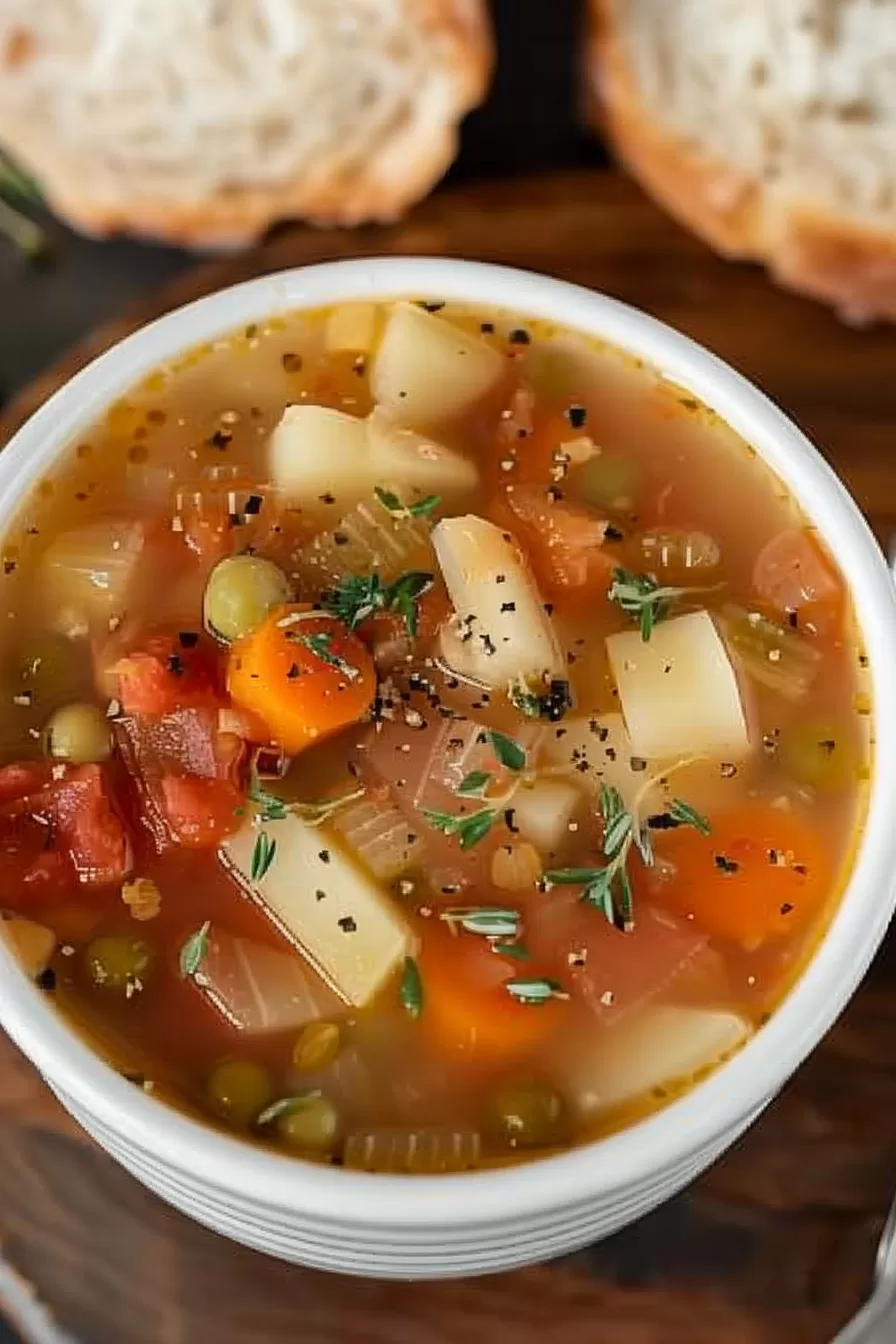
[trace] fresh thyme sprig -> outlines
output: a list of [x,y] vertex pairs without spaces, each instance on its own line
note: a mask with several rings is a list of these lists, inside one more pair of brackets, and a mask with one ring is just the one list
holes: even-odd
[[[604,827],[602,850],[607,863],[602,866],[550,870],[544,874],[548,885],[582,885],[581,900],[602,910],[609,923],[617,923],[617,902],[619,921],[624,932],[630,932],[634,927],[632,888],[628,870],[628,863],[633,844],[646,867],[652,866],[655,860],[648,826],[639,821],[636,805],[631,811],[627,808],[618,790],[608,784],[601,784],[598,804]],[[692,826],[705,836],[711,832],[708,820],[681,799],[672,799],[667,813],[675,824]]]
[[499,809],[488,807],[469,814],[454,814],[435,810],[423,809],[422,813],[431,826],[449,836],[458,836],[461,849],[465,851],[470,849],[483,839],[499,816]]
[[441,502],[440,496],[431,495],[405,506],[394,492],[376,486],[374,493],[381,504],[391,513],[400,517],[424,517],[429,515],[437,509]]
[[377,572],[368,576],[350,575],[344,577],[336,588],[325,594],[322,600],[323,608],[340,619],[352,630],[378,610],[393,610],[403,617],[410,637],[416,637],[418,629],[418,604],[421,597],[432,585],[434,578],[432,572],[408,571],[390,584],[384,584]]

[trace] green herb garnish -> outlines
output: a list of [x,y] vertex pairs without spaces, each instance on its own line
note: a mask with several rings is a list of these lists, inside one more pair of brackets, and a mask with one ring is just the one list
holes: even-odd
[[669,615],[674,602],[688,590],[677,587],[661,586],[652,574],[634,572],[618,567],[613,570],[613,580],[608,591],[609,600],[617,603],[621,609],[634,618],[639,626],[643,642],[648,642],[655,625]]
[[248,798],[260,808],[255,818],[258,825],[285,820],[291,812],[315,826],[325,821],[343,807],[362,798],[367,791],[363,785],[330,799],[288,801],[266,791],[261,785],[254,773],[249,784]]
[[399,989],[399,996],[401,1004],[412,1018],[417,1019],[421,1013],[424,1001],[424,990],[418,966],[414,958],[409,956],[404,959],[403,971]]
[[492,777],[491,772],[480,770],[468,773],[454,791],[460,796],[475,796],[482,797]]
[[288,807],[284,800],[264,790],[258,780],[254,772],[249,783],[248,796],[260,809],[256,816],[257,822],[261,824],[276,821],[285,820],[288,814]]
[[668,815],[679,825],[691,826],[704,836],[708,836],[711,832],[710,824],[707,818],[681,799],[673,798],[668,808]]
[[332,636],[329,632],[319,632],[307,634],[300,634],[288,631],[287,638],[302,644],[324,663],[337,669],[350,681],[355,681],[361,675],[359,669],[342,657],[331,650]]
[[517,742],[500,732],[493,730],[488,730],[488,737],[497,758],[502,765],[511,770],[517,772],[522,771],[526,765],[526,752]]
[[502,907],[463,907],[440,912],[440,918],[451,925],[458,925],[468,932],[490,938],[502,939],[506,938],[515,939],[519,932],[521,921],[520,913],[513,909]]
[[[598,806],[603,822],[603,855],[609,862],[604,866],[558,869],[545,872],[545,881],[555,885],[582,885],[582,901],[600,908],[610,923],[616,924],[616,899],[619,907],[619,918],[624,932],[630,932],[634,927],[631,885],[627,867],[632,845],[636,848],[645,866],[653,866],[654,855],[648,827],[640,823],[635,811],[627,809],[618,790],[606,784],[601,784]],[[709,834],[710,828],[707,819],[679,799],[674,799],[668,813],[677,825],[692,825],[704,835]]]
[[293,1114],[301,1110],[309,1103],[322,1095],[319,1089],[305,1094],[278,1099],[261,1112],[256,1121],[257,1126],[265,1126],[284,1116]]
[[384,584],[377,573],[367,576],[350,575],[345,577],[336,589],[324,594],[322,601],[323,608],[340,619],[352,630],[378,610],[394,610],[404,618],[410,636],[416,637],[418,626],[418,600],[433,583],[434,574],[410,570],[390,584]]
[[251,859],[250,870],[251,880],[256,883],[262,881],[268,872],[276,854],[277,842],[269,837],[265,831],[261,831],[256,839]]
[[391,513],[406,517],[422,517],[427,516],[436,510],[442,501],[438,495],[430,495],[409,505],[404,505],[396,494],[376,486],[374,493],[382,505]]
[[523,943],[517,941],[513,942],[498,941],[494,941],[490,944],[493,952],[515,960],[526,961],[531,959],[531,954]]
[[209,945],[210,921],[205,921],[199,929],[187,938],[180,949],[178,958],[180,977],[186,979],[195,976],[200,969],[208,953]]
[[561,984],[555,980],[548,978],[535,978],[517,977],[504,982],[504,988],[520,1003],[532,1005],[541,1005],[554,998],[565,999],[569,997],[565,992]]
[[438,811],[423,809],[423,815],[434,828],[449,836],[458,836],[461,850],[467,851],[476,845],[489,831],[499,815],[498,810],[493,808],[484,808],[472,814],[454,814]]

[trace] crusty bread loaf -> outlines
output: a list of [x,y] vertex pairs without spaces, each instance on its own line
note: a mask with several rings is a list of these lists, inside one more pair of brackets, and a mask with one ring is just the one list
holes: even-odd
[[594,21],[589,52],[589,70],[594,106],[622,160],[663,205],[725,255],[764,261],[782,284],[829,301],[851,320],[896,319],[896,0],[592,0]]
[[53,208],[88,234],[132,232],[191,246],[239,246],[248,243],[279,218],[302,217],[324,225],[391,219],[427,192],[448,167],[456,151],[458,121],[485,94],[492,62],[486,0],[0,0],[0,143],[37,179]]

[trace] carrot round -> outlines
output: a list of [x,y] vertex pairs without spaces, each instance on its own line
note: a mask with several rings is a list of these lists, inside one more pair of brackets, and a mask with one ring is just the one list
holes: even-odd
[[427,928],[419,963],[424,991],[424,1006],[420,1021],[435,1046],[450,1053],[461,1052],[472,1059],[493,1063],[523,1055],[537,1048],[558,1026],[569,1006],[565,1000],[555,998],[539,1004],[520,1003],[506,988],[507,980],[532,974],[529,964],[494,953],[486,938],[461,931],[453,934],[444,924],[432,922]]
[[660,863],[657,868],[653,898],[666,908],[693,920],[697,927],[712,935],[734,940],[749,948],[794,931],[817,912],[829,889],[831,869],[818,831],[796,811],[755,803],[720,817],[708,837],[685,827],[657,835],[655,846]]
[[276,608],[254,632],[232,646],[228,667],[228,689],[234,703],[259,718],[274,741],[291,754],[356,722],[367,712],[374,698],[377,683],[373,661],[365,644],[334,616],[297,604]]

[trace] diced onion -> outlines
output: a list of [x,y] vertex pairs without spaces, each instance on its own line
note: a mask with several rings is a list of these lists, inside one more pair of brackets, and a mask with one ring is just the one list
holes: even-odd
[[565,666],[558,640],[522,551],[511,535],[492,523],[472,515],[441,520],[431,536],[463,636],[474,649],[469,658],[468,669],[489,687],[505,689],[516,680],[544,684],[547,680],[565,677]]
[[332,824],[347,846],[378,879],[389,882],[420,863],[424,848],[422,838],[413,832],[403,814],[391,802],[362,800],[341,809],[334,815]]
[[392,309],[372,368],[371,387],[375,400],[390,411],[404,424],[425,428],[458,418],[480,401],[501,379],[504,361],[497,351],[478,338],[408,302],[397,302]]
[[712,617],[705,610],[665,620],[655,626],[647,642],[636,629],[608,636],[606,645],[633,751],[641,758],[665,759],[699,755],[738,760],[747,754],[751,745],[736,675]]
[[191,983],[215,1011],[239,1032],[252,1036],[297,1029],[312,1021],[329,1020],[345,1014],[345,1006],[294,950],[280,950],[253,940],[235,937],[213,927],[207,952]]
[[717,569],[721,562],[721,549],[717,541],[706,532],[675,528],[657,528],[642,533],[637,541],[644,567],[665,581],[689,578],[696,572],[702,575]]
[[478,1164],[481,1147],[479,1134],[472,1130],[454,1130],[438,1128],[415,1130],[387,1129],[352,1133],[346,1139],[343,1158],[345,1167],[370,1172],[427,1175],[454,1173],[474,1169]]
[[142,524],[133,520],[109,519],[94,522],[56,536],[42,556],[38,585],[53,629],[71,638],[83,636],[95,630],[107,630],[110,618],[121,618],[127,609],[139,562],[144,550],[144,529]]
[[749,677],[763,687],[794,701],[803,698],[811,688],[820,671],[823,657],[819,649],[797,632],[780,626],[757,613],[731,606],[724,608],[721,614],[721,629],[727,644],[737,663]]
[[493,885],[502,890],[517,891],[533,888],[542,876],[543,866],[539,853],[535,846],[527,841],[513,842],[497,846],[491,858],[491,878]]
[[433,562],[428,525],[424,519],[391,513],[374,497],[370,502],[362,501],[332,528],[321,532],[297,554],[296,565],[299,575],[320,586],[321,581],[332,585],[348,575],[369,575],[376,571],[386,583],[410,569],[423,570]]

